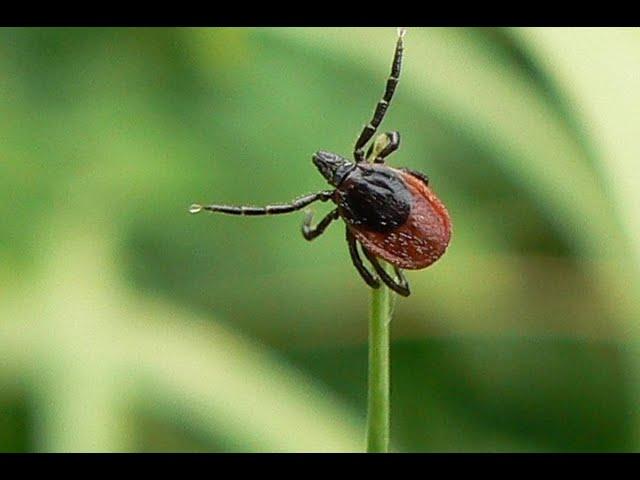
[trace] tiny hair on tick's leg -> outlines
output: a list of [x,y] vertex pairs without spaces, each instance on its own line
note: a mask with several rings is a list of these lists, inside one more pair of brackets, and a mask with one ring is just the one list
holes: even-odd
[[[303,196],[287,204],[269,205],[265,207],[193,204],[188,211],[194,214],[204,211],[231,215],[248,216],[279,215],[298,211],[317,201],[334,203],[335,207],[314,226],[312,212],[307,213],[301,226],[302,236],[309,242],[321,235],[335,220],[342,219],[346,225],[346,238],[352,263],[366,284],[375,289],[380,288],[383,282],[400,295],[409,296],[410,289],[402,269],[417,270],[425,268],[437,261],[445,253],[451,238],[451,222],[448,212],[429,185],[429,178],[424,173],[405,168],[393,168],[386,165],[385,159],[400,147],[400,134],[395,131],[380,134],[371,142],[386,113],[397,86],[402,66],[404,29],[399,29],[390,75],[387,81],[383,97],[377,105],[370,123],[361,131],[353,151],[355,161],[325,150],[318,150],[311,157],[313,163],[332,189]],[[395,276],[381,265],[381,260],[395,267]],[[369,261],[371,268],[363,262],[362,252]]]
[[355,144],[354,151],[354,158],[357,163],[365,160],[363,149],[366,144],[372,137],[381,123],[386,113],[391,101],[400,77],[403,52],[403,38],[406,32],[404,29],[399,29],[394,56],[392,64],[391,73],[388,79],[383,97],[378,103],[371,120],[363,129]]

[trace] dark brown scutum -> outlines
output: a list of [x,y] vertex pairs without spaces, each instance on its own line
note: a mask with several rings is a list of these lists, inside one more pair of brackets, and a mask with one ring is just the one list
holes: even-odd
[[361,242],[363,246],[379,257],[398,267],[406,269],[422,269],[432,264],[444,254],[451,238],[451,223],[449,215],[445,207],[426,184],[420,179],[410,174],[393,169],[401,174],[412,197],[411,212],[404,224],[389,232],[379,232],[360,226],[349,226],[357,240]]
[[349,175],[336,191],[334,202],[338,203],[340,215],[344,218],[346,223],[354,227],[361,227],[368,230],[382,233],[391,231],[404,224],[408,218],[411,208],[412,196],[401,176],[401,172],[383,165],[358,165],[356,169]]

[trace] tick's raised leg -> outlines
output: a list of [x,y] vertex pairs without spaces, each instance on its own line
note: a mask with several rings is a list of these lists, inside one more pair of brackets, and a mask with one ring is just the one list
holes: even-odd
[[376,289],[380,287],[379,280],[370,273],[367,268],[363,264],[357,249],[356,239],[347,227],[346,230],[346,237],[352,261],[354,265],[366,283],[371,287]]
[[302,233],[305,239],[309,241],[314,239],[323,233],[326,228],[331,224],[331,222],[339,218],[338,209],[335,209],[328,214],[314,227],[311,226],[313,216],[313,212],[308,212],[303,222],[302,227]]
[[380,278],[387,286],[401,295],[406,297],[410,295],[410,289],[408,283],[401,270],[394,266],[394,268],[398,281],[394,280],[385,270],[380,264],[377,258],[365,248],[364,253],[376,271]]
[[316,201],[327,201],[331,199],[334,191],[324,191],[298,198],[289,204],[276,205],[272,205],[264,207],[242,206],[212,205],[205,206],[197,204],[193,204],[189,210],[193,214],[198,213],[204,210],[234,215],[245,215],[249,216],[283,214],[299,210]]
[[405,33],[405,29],[399,29],[395,52],[392,65],[391,73],[388,79],[383,97],[378,103],[370,123],[365,126],[357,140],[354,149],[354,157],[357,163],[365,160],[363,149],[367,142],[372,138],[385,115],[396,88],[400,75],[403,51],[403,37]]
[[367,152],[366,157],[369,162],[380,163],[384,163],[384,159],[399,148],[400,142],[400,137],[399,132],[393,131],[378,136],[370,146]]

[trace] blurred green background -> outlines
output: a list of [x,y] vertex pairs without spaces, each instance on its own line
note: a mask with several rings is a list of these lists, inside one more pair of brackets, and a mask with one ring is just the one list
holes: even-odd
[[[347,155],[383,91],[394,48],[396,29],[305,28],[299,29],[4,29],[0,34],[0,451],[359,451],[364,448],[368,290],[351,265],[340,224],[312,243],[303,240],[299,230],[303,214],[255,219],[187,214],[194,201],[257,205],[281,202],[327,187],[311,162],[311,153],[322,148]],[[398,301],[392,327],[392,446],[395,451],[631,451],[640,449],[640,168],[640,29],[562,29],[409,28],[402,78],[381,131],[400,130],[403,144],[389,163],[424,171],[451,214],[455,232],[448,253],[430,269],[408,273],[414,295]],[[329,205],[313,206],[319,216]]]

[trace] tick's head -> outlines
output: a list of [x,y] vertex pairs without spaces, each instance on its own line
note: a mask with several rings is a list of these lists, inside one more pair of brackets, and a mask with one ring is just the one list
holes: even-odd
[[312,155],[313,162],[320,172],[331,185],[337,187],[351,170],[354,168],[354,164],[350,162],[346,159],[334,153],[323,151],[319,151]]

